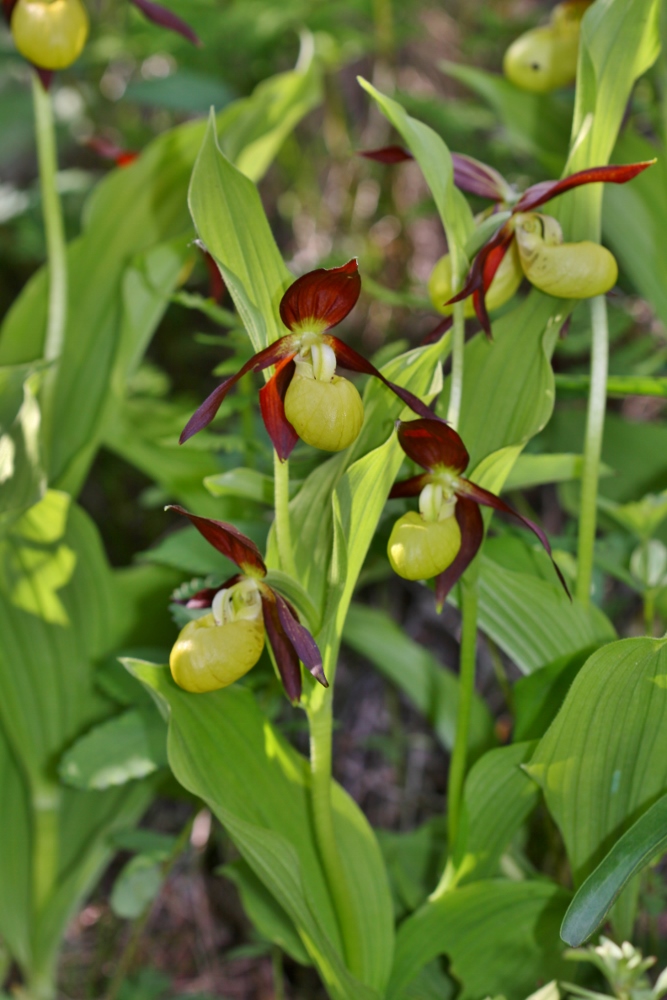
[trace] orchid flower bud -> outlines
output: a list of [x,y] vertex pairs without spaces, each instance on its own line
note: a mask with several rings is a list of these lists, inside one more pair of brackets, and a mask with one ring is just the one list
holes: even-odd
[[568,243],[562,242],[562,230],[555,219],[538,213],[520,213],[515,216],[515,232],[521,264],[525,275],[533,285],[549,295],[562,298],[586,298],[603,294],[612,288],[618,278],[618,270],[615,258],[607,249],[591,241]]
[[[512,298],[518,289],[523,277],[517,249],[513,240],[498,267],[485,296],[486,306],[489,311],[499,308]],[[451,278],[451,259],[448,253],[436,263],[428,282],[429,295],[434,308],[443,316],[451,315],[454,306],[445,304],[454,294]],[[464,318],[472,318],[475,314],[472,296],[464,300]]]
[[88,37],[89,21],[85,7],[80,0],[18,0],[13,10],[11,21],[11,31],[18,51],[33,64],[41,69],[52,70],[64,69],[74,63],[81,53]]
[[303,337],[300,351],[295,358],[296,370],[285,395],[285,416],[300,438],[308,444],[326,451],[334,452],[346,449],[357,437],[363,424],[364,412],[362,400],[356,388],[349,380],[335,375],[336,357],[332,348],[314,334]]
[[504,56],[503,69],[505,76],[513,83],[522,89],[537,93],[546,93],[572,83],[576,77],[581,18],[590,4],[589,0],[570,0],[555,6],[548,25],[535,28],[524,33],[511,44]]
[[211,612],[188,623],[181,631],[170,655],[170,669],[175,682],[185,690],[195,693],[210,692],[230,685],[250,670],[259,660],[264,644],[265,634],[260,593],[256,581],[246,579],[230,588],[219,591],[214,600]]

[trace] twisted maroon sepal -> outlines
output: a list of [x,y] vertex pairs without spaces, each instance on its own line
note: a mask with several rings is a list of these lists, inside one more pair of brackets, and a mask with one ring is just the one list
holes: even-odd
[[[299,621],[297,611],[276,589],[263,581],[267,571],[263,558],[256,545],[231,524],[193,514],[178,505],[171,505],[166,508],[186,517],[215,549],[236,564],[244,575],[259,580],[263,617],[266,631],[286,693],[292,702],[300,700],[302,687],[299,660],[323,686],[328,687],[319,650],[311,634]],[[201,609],[210,607],[216,594],[240,581],[243,577],[236,574],[219,587],[202,589],[188,600],[186,607]]]
[[[504,201],[513,196],[512,189],[499,172],[484,163],[464,154],[451,153],[455,186],[463,191],[496,201]],[[370,160],[388,165],[414,160],[413,155],[401,145],[391,145],[374,150],[359,151],[358,155]]]
[[201,46],[201,40],[189,25],[172,11],[153,0],[129,0],[132,4],[140,10],[147,19],[158,25],[181,35],[196,46]]
[[446,473],[453,478],[452,488],[457,498],[455,515],[461,531],[461,547],[455,561],[436,580],[436,601],[440,610],[448,593],[469,565],[479,549],[483,536],[483,523],[478,505],[488,506],[509,515],[533,532],[550,557],[556,573],[569,598],[570,594],[563,576],[553,558],[550,543],[544,531],[536,524],[516,511],[496,495],[462,477],[469,460],[469,455],[458,433],[443,420],[433,419],[400,422],[398,432],[399,442],[406,455],[413,461],[424,468],[427,472],[394,484],[388,498],[418,496],[426,485]]

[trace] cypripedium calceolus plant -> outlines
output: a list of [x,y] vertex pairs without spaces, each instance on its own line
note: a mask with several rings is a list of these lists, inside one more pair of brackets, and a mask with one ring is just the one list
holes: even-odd
[[199,591],[187,601],[186,608],[205,611],[183,627],[170,653],[170,669],[176,683],[189,692],[202,693],[224,688],[246,674],[259,660],[267,635],[286,694],[292,702],[298,701],[301,694],[300,661],[323,686],[328,686],[323,670],[321,656],[312,635],[299,621],[295,608],[275,589],[264,581],[267,571],[263,558],[254,543],[231,524],[195,515],[174,504],[167,508],[187,517],[205,539],[219,552],[235,563],[241,571],[217,588]]
[[[493,493],[471,482],[462,475],[469,462],[469,455],[459,434],[444,421],[434,417],[399,423],[398,438],[405,455],[426,471],[395,484],[390,493],[389,499],[419,496],[419,512],[408,512],[399,518],[392,529],[387,550],[390,563],[395,572],[406,580],[435,579],[437,607],[442,606],[448,594],[475,557],[483,540],[484,527],[479,505],[487,506],[510,515],[533,532],[551,558],[551,548],[546,534],[534,523],[520,514]],[[558,577],[569,596],[569,592],[562,575],[552,557],[552,561]]]
[[553,8],[548,24],[529,30],[517,38],[506,51],[503,62],[503,70],[506,77],[519,88],[536,93],[545,93],[573,83],[576,77],[581,20],[593,0],[566,0]]
[[[86,8],[81,0],[3,0],[3,6],[15,44],[19,52],[38,69],[50,72],[67,68],[77,60],[84,48],[89,32],[89,20]],[[173,12],[152,0],[128,0],[150,20],[161,26],[177,32],[195,44],[199,44],[199,40],[191,28]]]
[[[477,253],[462,289],[454,296],[451,281],[451,262],[447,254],[437,262],[429,280],[429,294],[436,309],[447,318],[426,338],[427,342],[440,336],[451,324],[451,311],[454,303],[466,300],[466,317],[476,316],[487,335],[491,336],[490,311],[503,305],[515,294],[524,276],[539,289],[550,295],[567,299],[591,298],[609,291],[616,282],[618,272],[615,258],[607,249],[591,241],[566,242],[557,219],[533,210],[569,190],[590,183],[626,183],[653,164],[654,160],[631,164],[595,167],[580,171],[559,180],[538,182],[519,195],[494,168],[465,155],[452,153],[454,183],[459,189],[495,201],[493,213],[509,209],[511,214]],[[389,146],[359,154],[382,163],[393,164],[413,159],[412,155],[400,146]],[[479,221],[485,221],[490,216],[483,214]]]
[[184,442],[211,422],[228,392],[241,377],[251,371],[258,372],[276,364],[276,371],[259,393],[261,413],[268,433],[279,457],[284,460],[289,456],[298,439],[325,451],[336,452],[348,447],[358,436],[364,417],[363,403],[355,385],[335,373],[338,362],[347,369],[377,377],[415,412],[423,416],[431,414],[427,406],[409,391],[389,381],[368,360],[328,332],[348,315],[358,300],[361,286],[357,260],[353,259],[342,266],[330,269],[319,268],[300,277],[287,289],[280,303],[281,320],[290,332],[254,355],[241,369],[218,386],[196,411],[182,432],[180,442]]

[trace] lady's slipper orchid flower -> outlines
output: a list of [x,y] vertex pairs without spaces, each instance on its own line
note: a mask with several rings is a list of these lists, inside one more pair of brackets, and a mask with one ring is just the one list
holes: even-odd
[[[492,337],[488,310],[506,301],[505,292],[515,284],[517,251],[522,273],[537,287],[549,294],[566,298],[587,298],[607,291],[615,283],[617,272],[615,260],[605,248],[591,242],[565,243],[558,223],[555,219],[535,212],[536,208],[571,189],[589,183],[627,183],[656,161],[652,160],[633,164],[604,166],[585,169],[558,180],[538,182],[519,196],[497,171],[481,162],[454,152],[452,158],[455,185],[461,190],[494,200],[496,210],[510,207],[512,215],[482,247],[476,255],[466,281],[460,292],[444,301],[439,309],[443,313],[455,303],[472,296],[472,308],[488,337]],[[414,158],[399,145],[360,154],[377,162],[395,163]],[[448,316],[427,338],[425,343],[436,339],[452,325]],[[446,266],[440,261],[440,271],[433,281],[446,277]],[[508,252],[511,256],[511,267],[504,263],[504,273],[500,269]],[[501,280],[492,286],[498,272]],[[543,244],[538,244],[541,229]]]
[[[441,607],[450,591],[475,557],[483,539],[483,522],[479,506],[488,506],[512,516],[534,533],[551,557],[551,549],[547,536],[537,525],[514,510],[496,495],[471,482],[462,475],[469,462],[469,455],[459,435],[446,423],[436,418],[400,422],[398,433],[399,441],[406,455],[427,471],[404,481],[396,483],[389,494],[390,498],[419,496],[419,512],[405,513],[394,525],[388,545],[389,562],[398,575],[411,580],[435,578],[437,606]],[[554,561],[554,568],[569,597],[569,592],[561,573]]]
[[369,361],[328,332],[348,315],[358,300],[361,286],[357,260],[353,259],[342,266],[330,269],[319,268],[300,277],[287,289],[280,302],[280,316],[289,333],[257,353],[236,373],[219,385],[196,411],[181,434],[180,442],[184,442],[211,422],[228,392],[241,377],[251,371],[259,372],[275,364],[276,371],[260,392],[260,408],[265,425],[278,455],[283,460],[288,457],[299,438],[312,445],[327,451],[340,451],[356,440],[363,421],[363,405],[358,392],[351,382],[335,374],[338,362],[345,368],[377,377],[416,413],[425,417],[432,413],[427,406],[409,391],[389,381]]
[[171,651],[170,668],[176,684],[191,692],[202,693],[226,687],[249,671],[259,661],[266,634],[270,643],[285,691],[292,702],[298,701],[302,692],[299,660],[324,687],[328,686],[318,648],[310,633],[299,621],[296,611],[284,597],[264,581],[267,571],[263,558],[254,543],[231,524],[191,514],[176,504],[167,508],[187,517],[207,541],[238,566],[241,572],[228,580],[219,588],[200,591],[186,603],[186,608],[211,608],[209,612],[185,625]]

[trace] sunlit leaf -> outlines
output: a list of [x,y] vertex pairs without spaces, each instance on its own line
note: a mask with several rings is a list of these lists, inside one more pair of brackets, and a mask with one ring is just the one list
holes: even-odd
[[613,642],[592,655],[576,677],[564,703],[527,768],[532,777],[542,786],[549,809],[561,829],[577,885],[581,882],[601,860],[612,841],[622,835],[642,811],[667,789],[667,641],[641,638]]

